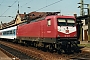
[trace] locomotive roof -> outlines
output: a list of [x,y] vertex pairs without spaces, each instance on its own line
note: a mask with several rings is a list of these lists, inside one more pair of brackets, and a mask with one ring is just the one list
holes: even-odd
[[34,22],[47,19],[50,18],[74,18],[75,20],[75,17],[73,16],[68,16],[56,15],[52,15],[48,16],[36,19],[30,21],[30,22]]
[[50,15],[52,16],[48,16],[46,17],[51,17],[62,18],[76,18],[74,16],[70,16],[58,15]]
[[70,16],[58,15],[60,12],[32,12],[27,15],[30,19],[31,20],[39,19],[44,17],[51,16],[49,17],[54,16],[58,16],[56,17],[60,16],[59,17],[61,16],[63,19],[65,17],[70,18],[74,18],[74,16]]

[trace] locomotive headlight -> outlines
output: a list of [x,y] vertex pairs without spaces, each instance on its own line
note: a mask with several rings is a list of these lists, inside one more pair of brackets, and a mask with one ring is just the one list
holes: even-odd
[[74,36],[75,37],[77,37],[76,33]]
[[60,37],[60,35],[56,36],[59,37]]
[[58,31],[61,31],[60,26],[58,26]]

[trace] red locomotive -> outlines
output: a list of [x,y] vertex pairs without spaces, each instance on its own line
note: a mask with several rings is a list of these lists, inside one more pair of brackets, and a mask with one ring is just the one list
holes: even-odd
[[30,22],[30,23],[19,26],[18,25],[17,32],[17,39],[21,41],[20,42],[26,43],[26,44],[34,46],[42,49],[45,50],[49,49],[51,51],[57,50],[58,52],[59,53],[63,51],[64,52],[68,52],[72,50],[73,52],[77,47],[77,45],[79,41],[78,41],[77,37],[77,33],[76,22],[75,22],[76,20],[74,16],[67,16],[53,15],[49,15],[51,16],[47,16],[41,19],[37,19]]

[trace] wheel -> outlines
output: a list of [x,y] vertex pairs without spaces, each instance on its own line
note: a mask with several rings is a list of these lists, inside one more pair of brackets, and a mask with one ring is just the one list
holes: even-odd
[[61,54],[62,53],[60,49],[56,51],[58,52],[56,53]]
[[49,50],[52,54],[54,52],[53,49],[53,47],[51,43],[49,46]]

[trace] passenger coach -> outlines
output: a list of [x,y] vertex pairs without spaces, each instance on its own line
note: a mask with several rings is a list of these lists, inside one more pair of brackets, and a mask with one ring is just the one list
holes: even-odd
[[10,27],[0,30],[0,38],[7,39],[16,39],[16,32],[17,26],[12,26],[14,27]]

